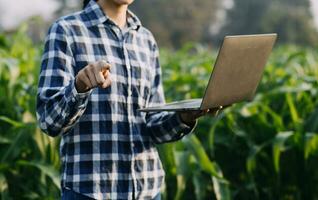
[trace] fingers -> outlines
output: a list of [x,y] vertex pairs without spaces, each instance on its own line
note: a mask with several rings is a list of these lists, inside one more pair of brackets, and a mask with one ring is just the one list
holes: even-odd
[[[199,118],[203,116],[208,115],[215,117],[225,108],[223,106],[219,106],[219,107],[208,109],[197,111],[187,111],[181,112],[179,113],[181,117],[184,122],[193,122]],[[226,107],[228,107],[227,105]]]
[[98,85],[101,86],[104,84],[105,80],[105,75],[104,77],[102,70],[101,72],[101,68],[102,67],[98,66],[93,68],[94,70],[94,75]]
[[100,61],[96,63],[95,72],[96,79],[99,86],[103,88],[107,88],[111,83],[111,79],[109,70],[111,65],[105,61]]
[[94,71],[90,69],[86,69],[85,71],[87,76],[88,77],[91,84],[89,88],[90,88],[90,89],[98,86],[97,80],[96,80],[95,76]]
[[100,87],[105,88],[109,86],[110,86],[111,82],[110,71],[109,73],[110,68],[110,64],[104,61],[101,61],[88,65],[77,74],[76,79],[76,88],[79,92],[83,92],[88,91],[88,90],[99,86]]
[[100,72],[97,71],[94,73],[95,77],[96,80],[98,85],[101,86],[102,86],[105,81],[105,78],[102,72],[98,71]]
[[189,122],[194,122],[194,121],[207,113],[207,110],[202,110],[198,111],[190,111],[180,112],[180,115],[183,121],[186,122],[191,123]]
[[208,114],[211,116],[215,117],[216,116],[221,112],[222,112],[222,110],[230,106],[220,106],[218,107],[209,109]]
[[218,107],[204,110],[196,111],[187,111],[179,112],[179,113],[181,117],[182,121],[187,122],[193,122],[199,118],[203,116],[208,115],[215,117],[225,108],[230,106],[220,106]]
[[103,72],[103,73],[110,70],[111,65],[105,61],[103,59],[102,61],[98,61],[96,64],[97,70]]
[[89,77],[87,73],[85,71],[83,74],[83,79],[86,80],[85,85],[86,83],[86,87],[88,90],[92,88],[93,86],[92,87],[92,82],[91,82]]
[[105,71],[107,72],[103,73],[103,76],[106,77],[105,80],[101,86],[102,88],[106,88],[111,85],[111,75],[109,71]]
[[89,90],[91,86],[91,83],[88,77],[84,71],[80,71],[76,77],[76,83],[75,81],[76,86],[75,84],[77,90],[79,91],[77,92],[84,92]]
[[232,106],[232,104],[228,104],[230,105],[226,105],[222,107],[222,110],[224,110],[224,109]]
[[209,110],[207,109],[208,110],[204,110],[197,112],[199,113],[192,113],[193,117],[196,119],[203,116],[207,114]]

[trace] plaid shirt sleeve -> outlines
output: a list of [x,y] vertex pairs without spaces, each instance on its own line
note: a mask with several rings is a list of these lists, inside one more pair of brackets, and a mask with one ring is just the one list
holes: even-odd
[[[172,112],[161,112],[159,113],[148,113],[146,117],[146,123],[147,127],[152,135],[154,142],[158,144],[163,143],[171,142],[179,140],[185,136],[193,131],[197,123],[193,123],[192,125],[188,125],[182,122],[178,113]],[[155,77],[154,77],[149,100],[149,105],[154,106],[164,104],[165,100],[162,83],[162,76],[160,64],[159,59],[159,51],[156,42],[153,46],[153,51],[154,55],[152,58],[155,68]]]
[[87,104],[90,91],[83,93],[78,93],[75,87],[74,67],[74,62],[71,47],[71,40],[63,26],[63,22],[56,22],[51,27],[45,42],[45,47],[42,59],[37,98],[37,116],[41,129],[50,136],[57,136],[66,133],[76,122],[83,113]]

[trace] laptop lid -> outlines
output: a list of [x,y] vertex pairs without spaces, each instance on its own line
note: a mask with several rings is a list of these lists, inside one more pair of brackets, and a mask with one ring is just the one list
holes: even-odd
[[227,105],[246,100],[252,100],[263,73],[265,65],[275,43],[278,34],[264,34],[260,35],[226,36],[220,50],[212,73],[201,104],[201,110],[215,107]]

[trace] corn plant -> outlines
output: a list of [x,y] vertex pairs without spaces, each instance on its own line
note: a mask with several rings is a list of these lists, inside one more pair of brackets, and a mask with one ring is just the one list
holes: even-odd
[[0,140],[0,199],[55,199],[58,197],[59,179],[58,169],[59,163],[57,142],[43,135],[37,127],[35,116],[35,100],[38,80],[39,64],[41,49],[35,46],[32,42],[26,35],[26,26],[23,26],[17,33],[10,37],[0,36]]
[[[165,199],[317,199],[318,179],[317,173],[318,137],[318,52],[313,49],[302,48],[294,46],[284,46],[276,49],[267,65],[263,78],[254,100],[248,103],[241,103],[233,105],[216,118],[207,117],[200,122],[192,135],[175,144],[170,144],[160,148],[162,157],[168,176],[166,180]],[[162,51],[163,75],[167,101],[202,97],[206,85],[216,57],[214,53],[198,45],[190,45],[177,52]]]

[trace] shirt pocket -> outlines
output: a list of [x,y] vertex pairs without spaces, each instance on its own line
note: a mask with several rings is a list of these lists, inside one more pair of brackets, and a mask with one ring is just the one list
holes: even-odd
[[149,64],[139,61],[138,64],[138,66],[135,66],[135,72],[134,77],[136,82],[135,87],[136,90],[138,95],[137,100],[138,98],[138,107],[142,108],[147,106],[151,93],[152,79],[152,72],[151,72]]

